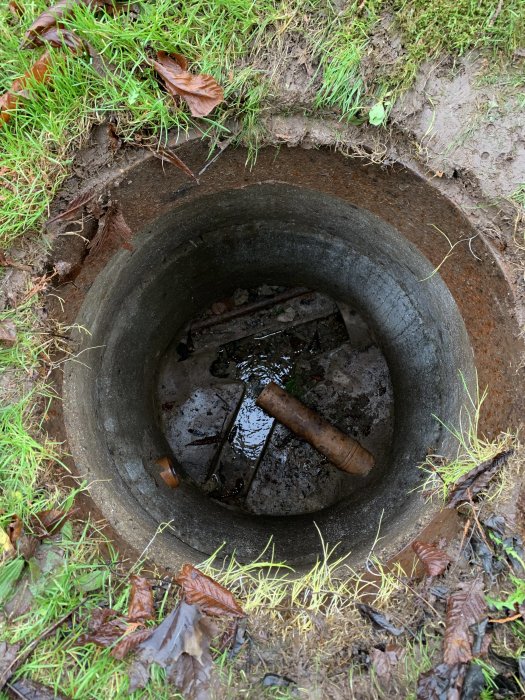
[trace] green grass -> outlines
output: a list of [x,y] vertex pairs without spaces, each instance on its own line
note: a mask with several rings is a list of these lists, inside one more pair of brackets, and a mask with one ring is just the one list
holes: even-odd
[[[480,392],[478,383],[473,396],[466,383],[465,379],[462,374],[460,378],[467,400],[460,413],[458,425],[450,425],[441,422],[443,426],[453,437],[457,445],[457,452],[454,458],[449,460],[444,460],[438,455],[429,455],[426,461],[421,468],[430,475],[422,487],[423,491],[431,490],[439,495],[445,501],[456,482],[475,467],[481,463],[494,457],[500,452],[511,447],[516,439],[512,435],[503,433],[493,440],[488,439],[479,432],[479,424],[482,406],[488,394],[488,389]],[[506,485],[504,474],[500,476],[499,486],[491,493],[491,498],[497,497],[504,489]]]

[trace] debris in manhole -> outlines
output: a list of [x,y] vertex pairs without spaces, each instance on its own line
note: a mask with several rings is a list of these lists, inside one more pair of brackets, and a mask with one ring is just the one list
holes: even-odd
[[175,471],[173,464],[170,458],[165,456],[156,460],[156,464],[161,467],[162,470],[159,475],[166,484],[168,486],[171,488],[176,488],[180,485],[180,480],[178,476]]
[[[185,478],[199,486],[215,500],[252,513],[278,515],[313,512],[337,502],[361,488],[376,456],[376,465],[384,462],[393,431],[393,406],[391,385],[387,365],[365,322],[350,307],[304,288],[289,289],[263,284],[254,289],[239,289],[218,301],[180,332],[165,356],[159,379],[158,406],[165,435]],[[325,444],[309,430],[310,443],[306,434],[295,435],[282,416],[272,417],[258,404],[261,391],[273,382],[296,407],[301,406],[312,417],[316,412],[326,420],[322,434],[332,439]],[[333,464],[346,470],[339,472]]]
[[288,428],[296,435],[304,439],[326,457],[332,463],[343,471],[364,476],[370,471],[374,463],[373,456],[357,442],[331,425],[314,411],[283,390],[275,382],[270,382],[263,390],[255,403]]

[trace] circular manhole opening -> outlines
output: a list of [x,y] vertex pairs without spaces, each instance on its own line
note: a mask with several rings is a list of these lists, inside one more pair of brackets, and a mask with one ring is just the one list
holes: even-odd
[[[203,557],[221,548],[246,561],[259,555],[271,540],[276,559],[304,565],[322,554],[323,540],[357,553],[368,549],[382,520],[394,540],[420,517],[423,505],[417,490],[423,478],[418,466],[429,452],[449,454],[451,438],[440,422],[455,424],[465,398],[458,372],[472,388],[473,356],[463,320],[450,291],[426,258],[395,229],[366,210],[320,192],[284,184],[260,184],[199,197],[155,219],[134,240],[134,252],[116,252],[88,291],[76,321],[80,328],[81,363],[69,363],[64,376],[65,419],[69,443],[79,471],[91,478],[94,500],[126,541],[140,549],[152,540],[160,525],[170,523],[155,540],[154,555],[163,565],[177,566],[181,559]],[[366,478],[343,474],[253,406],[255,395],[268,379],[275,380],[338,427],[359,440],[374,456],[377,464]],[[163,456],[170,456],[181,476],[181,485],[173,490],[163,482],[157,462]]]

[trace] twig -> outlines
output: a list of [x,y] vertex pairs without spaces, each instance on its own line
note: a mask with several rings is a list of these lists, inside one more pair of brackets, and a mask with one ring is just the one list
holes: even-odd
[[47,628],[34,640],[30,644],[24,652],[20,654],[9,664],[0,677],[0,691],[1,691],[15,671],[28,659],[41,641],[47,637],[68,619],[73,613],[77,611],[84,602],[84,599],[72,609]]
[[219,157],[226,149],[232,142],[237,135],[236,133],[230,136],[229,138],[217,145],[217,147],[219,150],[214,157],[210,160],[206,162],[206,163],[198,173],[199,178]]
[[471,519],[469,517],[464,527],[461,541],[459,549],[458,559],[461,554],[464,544],[467,535],[470,528],[471,523]]
[[505,618],[497,618],[499,619],[489,618],[488,620],[490,623],[494,623],[501,624],[514,621],[522,617],[522,613],[517,613],[513,615]]
[[491,17],[489,21],[489,26],[493,25],[497,19],[503,7],[503,0],[499,0],[498,6]]
[[477,512],[475,506],[473,502],[471,490],[469,487],[466,491],[468,497],[469,503],[471,507],[473,516],[482,538],[490,551],[491,546],[487,539],[487,538],[477,516]]

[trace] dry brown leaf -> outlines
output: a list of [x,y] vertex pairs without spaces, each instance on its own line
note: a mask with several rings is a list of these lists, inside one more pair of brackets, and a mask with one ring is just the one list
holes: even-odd
[[131,575],[131,588],[128,611],[128,620],[132,622],[151,620],[155,618],[153,594],[150,580],[144,577],[136,575]]
[[11,542],[15,549],[18,555],[22,556],[28,562],[34,555],[36,550],[39,545],[39,540],[32,535],[25,534],[23,523],[19,516],[15,515],[8,527],[7,532]]
[[468,663],[472,658],[472,634],[469,628],[484,618],[488,612],[483,592],[482,579],[476,579],[472,584],[460,584],[460,588],[448,598],[445,625],[444,648],[444,659],[445,663],[452,666],[459,663]]
[[10,257],[6,256],[4,252],[0,249],[0,266],[5,267],[12,267],[19,270],[31,272],[32,270],[31,266],[20,263]]
[[11,117],[10,111],[16,107],[20,99],[25,97],[25,90],[31,80],[42,83],[47,81],[51,65],[50,56],[46,50],[42,55],[26,72],[21,78],[17,79],[13,82],[9,91],[0,96],[0,121],[7,122]]
[[99,6],[101,4],[98,0],[58,0],[60,1],[46,10],[32,23],[26,32],[23,47],[33,47],[43,45],[43,35],[50,29],[58,27],[62,19],[73,10],[76,5]]
[[127,616],[125,617],[113,610],[100,608],[93,611],[88,627],[88,632],[79,638],[79,644],[93,643],[104,648],[115,645],[111,652],[112,657],[121,660],[132,650],[151,636],[155,630],[154,628],[144,628],[144,622],[154,618],[154,603],[151,582],[143,576],[131,575],[131,588]]
[[231,593],[212,578],[207,576],[190,564],[185,564],[179,574],[175,579],[176,583],[181,586],[184,599],[187,603],[198,606],[202,612],[215,616],[221,616],[230,615],[243,618],[244,612]]
[[166,161],[177,167],[187,174],[187,175],[196,180],[194,173],[191,170],[174,152],[169,149],[159,145],[155,148],[151,147],[148,148],[153,155],[163,161]]
[[172,462],[169,457],[165,456],[156,460],[156,464],[160,466],[162,469],[160,476],[166,484],[168,486],[171,488],[177,488],[180,484],[180,480],[175,471]]
[[194,75],[187,70],[188,66],[186,59],[179,54],[169,54],[159,50],[156,61],[152,61],[152,65],[162,78],[168,92],[175,98],[180,97],[188,103],[192,117],[203,117],[207,115],[219,104],[224,100],[224,93],[222,88],[212,76],[205,74]]
[[451,561],[446,553],[434,545],[418,541],[412,543],[412,548],[424,565],[425,571],[428,576],[437,576],[443,573]]
[[9,319],[4,321],[0,321],[0,345],[7,347],[12,347],[16,344],[17,336],[16,326],[15,326],[14,322]]
[[375,648],[370,651],[370,656],[374,670],[379,678],[384,678],[386,679],[390,677],[397,664],[404,654],[405,652],[404,648],[398,645],[392,644],[387,644],[384,651]]
[[449,507],[454,507],[465,501],[475,497],[479,492],[484,490],[500,468],[505,464],[514,452],[513,448],[501,452],[491,459],[485,461],[478,465],[458,480],[450,493],[448,503]]
[[72,31],[55,26],[53,26],[44,31],[40,36],[41,44],[47,43],[56,48],[67,47],[74,53],[81,53],[87,50],[84,41],[73,32]]
[[23,8],[21,4],[15,0],[9,0],[8,6],[9,10],[14,17],[18,19],[22,16],[24,12]]
[[15,515],[12,520],[8,527],[8,533],[11,543],[15,544],[23,533],[23,523],[19,516]]

